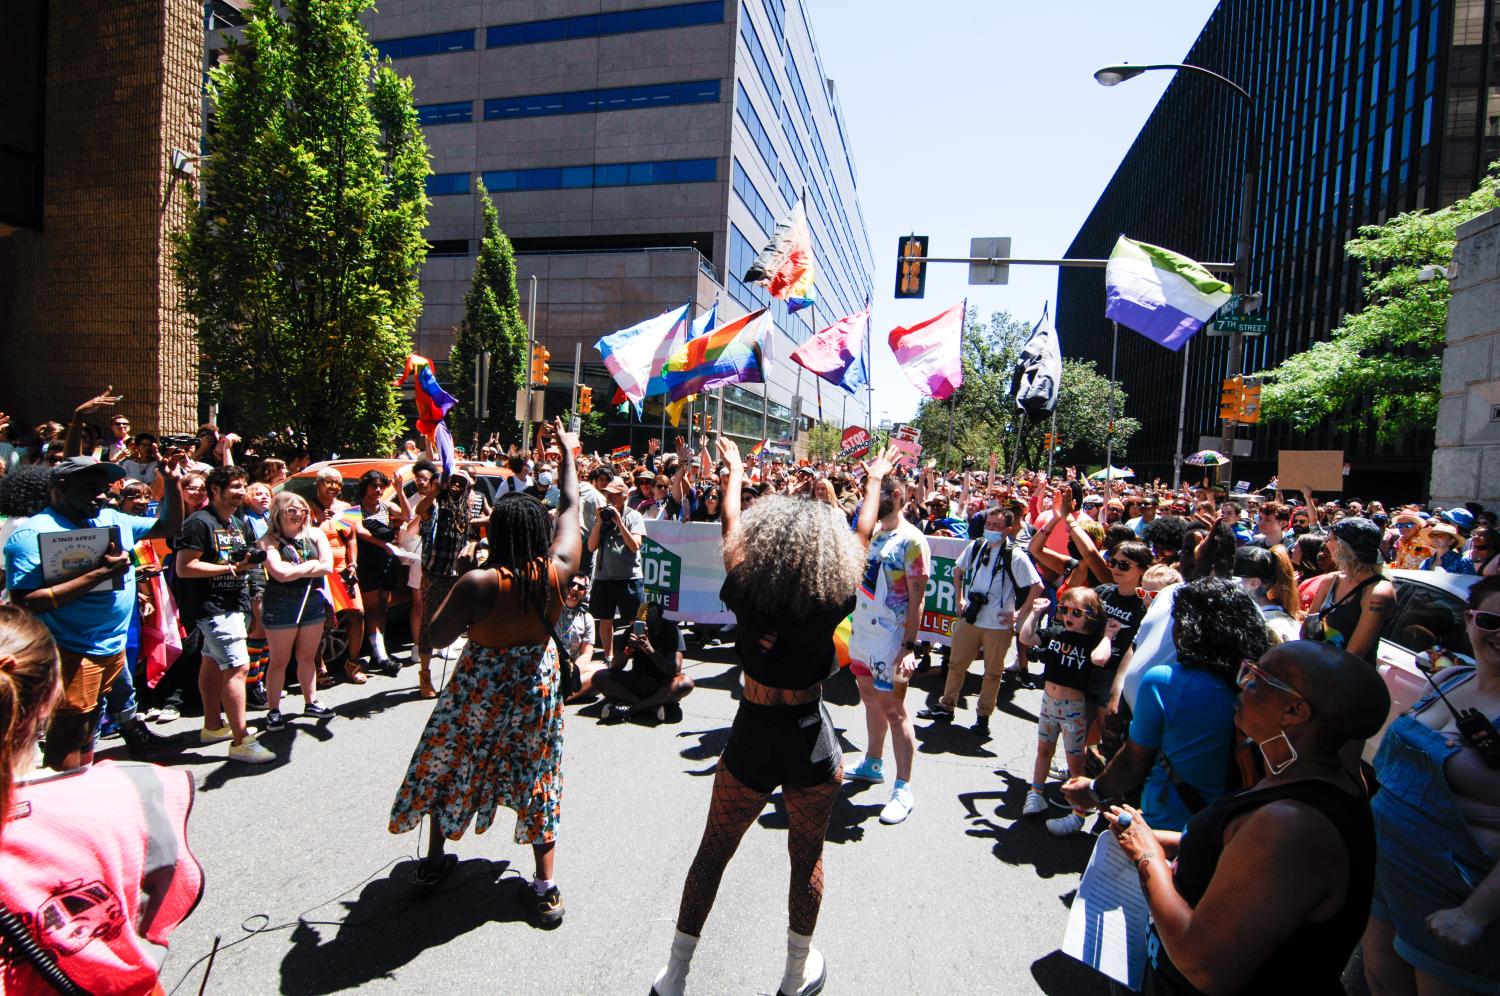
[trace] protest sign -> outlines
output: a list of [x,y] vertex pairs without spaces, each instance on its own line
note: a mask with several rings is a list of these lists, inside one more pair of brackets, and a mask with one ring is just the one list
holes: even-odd
[[1304,451],[1280,450],[1277,479],[1283,490],[1299,490],[1304,487],[1317,491],[1343,492],[1344,484],[1343,470],[1345,463],[1345,456],[1342,450]]
[[845,430],[842,436],[841,445],[838,460],[843,461],[852,460],[863,456],[869,452],[872,442],[870,435],[865,428],[858,426],[852,426]]
[[893,437],[890,445],[902,454],[897,465],[913,468],[917,467],[922,448],[920,444],[900,437]]
[[723,560],[721,527],[715,523],[685,523],[666,520],[647,520],[646,537],[642,544],[642,564],[647,600],[661,603],[666,619],[716,624],[733,623],[734,617],[718,598],[726,576]]
[[918,639],[929,640],[939,645],[950,645],[952,629],[958,617],[959,608],[953,576],[955,565],[967,544],[967,540],[945,537],[928,537],[931,554],[931,572],[927,583]]

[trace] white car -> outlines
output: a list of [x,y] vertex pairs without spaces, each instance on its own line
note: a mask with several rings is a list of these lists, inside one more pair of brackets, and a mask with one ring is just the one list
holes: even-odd
[[[1427,652],[1438,646],[1456,662],[1473,664],[1473,656],[1466,629],[1467,600],[1470,589],[1480,580],[1477,576],[1452,574],[1439,571],[1391,570],[1386,572],[1397,590],[1397,606],[1383,630],[1377,651],[1377,667],[1391,695],[1391,709],[1386,724],[1406,710],[1431,689],[1428,679],[1417,666],[1419,654],[1425,664]],[[1366,743],[1365,758],[1371,760],[1384,734],[1383,726],[1381,732]]]

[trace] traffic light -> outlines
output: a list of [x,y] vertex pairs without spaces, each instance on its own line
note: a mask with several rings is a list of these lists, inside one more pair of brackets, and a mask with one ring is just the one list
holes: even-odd
[[924,297],[925,289],[925,264],[924,260],[928,253],[929,238],[925,236],[910,235],[900,239],[898,243],[898,253],[895,295],[897,299],[919,299]]
[[591,387],[585,386],[579,386],[579,413],[583,415],[589,414],[593,411],[592,402],[592,391]]
[[700,431],[702,422],[702,416],[698,413],[694,413],[691,418],[691,424],[692,430],[695,434]]
[[538,343],[534,348],[532,363],[532,373],[531,380],[534,387],[546,387],[549,381],[550,363],[549,365],[550,351],[544,346]]
[[712,414],[705,415],[705,431],[709,433],[713,433],[713,418]]
[[1261,386],[1259,379],[1254,378],[1245,380],[1241,398],[1240,413],[1239,421],[1244,424],[1257,424],[1260,419],[1260,406]]
[[1232,422],[1238,422],[1242,413],[1244,386],[1243,378],[1237,376],[1223,380],[1221,387],[1221,397],[1220,420]]
[[1054,446],[1054,435],[1050,432],[1046,432],[1044,435],[1044,450],[1052,450]]

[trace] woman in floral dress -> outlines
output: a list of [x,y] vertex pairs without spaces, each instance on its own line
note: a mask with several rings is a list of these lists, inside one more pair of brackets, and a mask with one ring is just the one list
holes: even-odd
[[560,497],[555,527],[543,502],[522,492],[499,498],[489,521],[490,555],[484,568],[468,572],[456,583],[430,624],[433,645],[445,645],[466,634],[468,642],[450,681],[442,691],[393,804],[389,829],[395,834],[415,829],[423,817],[429,817],[429,854],[416,868],[415,887],[420,892],[434,891],[457,864],[457,857],[445,853],[445,841],[460,839],[472,819],[477,834],[488,830],[500,805],[517,811],[515,842],[533,846],[536,874],[526,895],[536,919],[545,927],[560,923],[565,908],[553,877],[555,839],[560,809],[563,702],[553,633],[564,602],[563,593],[577,570],[581,552],[581,533],[573,452],[577,441],[558,422],[552,428],[563,454],[559,477]]

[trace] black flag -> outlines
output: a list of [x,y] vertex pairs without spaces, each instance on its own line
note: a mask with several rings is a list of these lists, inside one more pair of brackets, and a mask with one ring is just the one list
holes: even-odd
[[1011,388],[1017,410],[1024,413],[1035,422],[1052,414],[1056,406],[1062,371],[1060,345],[1045,306],[1044,312],[1021,351],[1013,375]]

